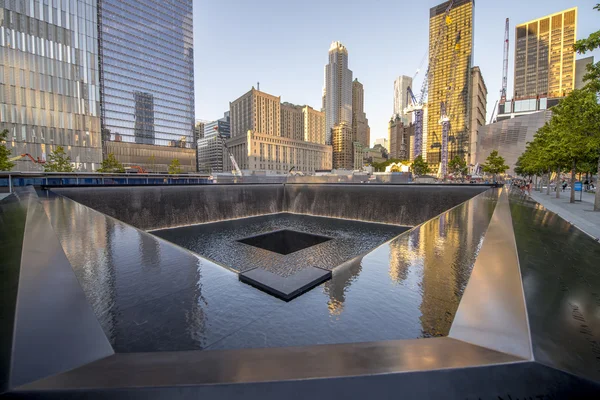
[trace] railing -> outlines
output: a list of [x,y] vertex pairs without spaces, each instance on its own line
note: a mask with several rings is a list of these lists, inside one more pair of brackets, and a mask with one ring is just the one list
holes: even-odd
[[7,172],[0,172],[0,188],[7,188],[10,193],[14,187],[30,186],[45,187],[76,186],[116,186],[121,185],[125,186],[144,185],[188,185],[209,184],[214,182],[208,175],[202,174],[180,174],[176,175],[162,174],[126,174],[104,173],[81,173],[77,172],[73,173]]

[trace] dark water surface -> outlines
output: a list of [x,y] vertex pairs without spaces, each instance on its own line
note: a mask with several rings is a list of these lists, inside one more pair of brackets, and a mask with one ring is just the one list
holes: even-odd
[[[285,213],[269,215],[156,231],[151,233],[237,271],[241,272],[257,267],[265,269],[283,276],[288,276],[308,266],[318,267],[330,270],[348,260],[365,253],[405,231],[410,228],[399,226]],[[332,239],[285,255],[240,242],[239,240],[283,229],[287,229],[331,238]]]
[[164,351],[205,349],[290,346],[417,338],[447,335],[497,201],[497,191],[488,191],[381,246],[350,264],[334,270],[332,279],[287,304],[239,281],[237,274],[171,243],[65,198],[51,196],[41,199],[55,231],[81,285],[107,336],[117,352]]

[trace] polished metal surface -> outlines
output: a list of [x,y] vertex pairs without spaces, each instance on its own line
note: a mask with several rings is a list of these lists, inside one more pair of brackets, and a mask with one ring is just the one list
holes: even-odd
[[449,336],[458,339],[526,359],[532,359],[531,341],[515,241],[507,193],[503,188],[491,221],[464,294],[451,327]]
[[514,193],[509,197],[530,325],[535,360],[556,368],[600,383],[600,244],[589,236],[554,213],[546,209],[534,201]]
[[69,370],[115,353],[114,352],[84,294],[42,207],[34,193],[29,198],[24,234],[16,304],[10,380],[10,386],[15,387],[46,376]]
[[474,366],[518,362],[523,361],[516,357],[448,338],[436,338],[428,340],[410,340],[319,346],[291,347],[287,348],[229,350],[201,352],[174,352],[119,354],[57,376],[47,378],[26,386],[24,389],[46,389],[71,388],[90,389],[98,387],[107,388],[121,388],[141,386],[151,381],[154,387],[169,386],[262,382],[324,378],[348,377],[366,374],[370,375],[470,367]]

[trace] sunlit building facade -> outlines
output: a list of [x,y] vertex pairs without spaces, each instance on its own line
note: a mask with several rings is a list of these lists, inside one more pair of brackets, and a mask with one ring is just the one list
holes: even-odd
[[352,84],[352,118],[353,140],[361,144],[361,147],[368,148],[370,144],[370,128],[368,124],[368,120],[365,112],[364,111],[364,87],[356,78]]
[[100,123],[100,83],[98,57],[97,1],[72,0],[59,2],[21,1],[1,1],[0,13],[0,130],[8,129],[7,144],[15,156],[29,153],[37,163],[26,157],[16,160],[14,170],[27,171],[40,171],[48,155],[61,145],[74,164],[75,170],[92,171],[98,168],[102,160],[102,147]]
[[333,167],[335,169],[343,169],[352,170],[354,167],[354,155],[353,134],[351,125],[345,122],[342,122],[335,125],[332,129]]
[[516,30],[514,90],[513,100],[517,100],[541,97],[556,98],[566,96],[575,86],[575,54],[573,46],[576,40],[577,18],[577,7],[570,9],[517,25]]
[[397,115],[399,116],[404,124],[410,123],[410,114],[407,114],[405,111],[408,105],[407,98],[407,90],[409,86],[414,92],[414,88],[412,88],[412,84],[413,80],[411,77],[402,75],[398,77],[394,82],[394,101],[393,118]]
[[458,155],[466,160],[469,151],[470,125],[469,107],[470,97],[470,85],[472,61],[474,4],[474,0],[455,0],[449,14],[449,19],[443,18],[450,2],[446,2],[430,9],[429,40],[429,50],[430,58],[434,51],[434,47],[441,28],[446,30],[437,52],[437,61],[432,71],[433,76],[430,80],[428,90],[427,139],[424,143],[427,153],[427,161],[432,168],[438,169],[441,159],[442,127],[440,123],[441,111],[441,104],[448,98],[448,105],[450,121],[450,129],[448,145],[448,161]]

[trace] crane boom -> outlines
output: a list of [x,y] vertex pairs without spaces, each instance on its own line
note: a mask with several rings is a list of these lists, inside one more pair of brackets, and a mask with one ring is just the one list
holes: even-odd
[[502,86],[500,95],[500,104],[504,104],[506,100],[507,90],[508,63],[509,51],[509,18],[506,18],[505,27],[504,47],[503,62],[503,67]]

